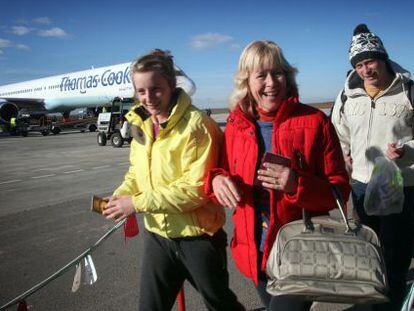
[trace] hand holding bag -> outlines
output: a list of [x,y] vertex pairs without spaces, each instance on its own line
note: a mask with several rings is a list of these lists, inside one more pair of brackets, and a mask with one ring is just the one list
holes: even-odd
[[352,221],[348,221],[345,215],[341,195],[337,189],[333,188],[332,191],[344,222],[333,219],[329,216],[310,217],[303,209],[303,219],[291,222],[283,226],[278,233],[267,262],[266,271],[268,276],[267,291],[272,295],[293,295],[307,300],[316,301],[346,303],[381,303],[389,301],[386,295],[388,288],[385,265],[379,240],[374,231],[368,227]]

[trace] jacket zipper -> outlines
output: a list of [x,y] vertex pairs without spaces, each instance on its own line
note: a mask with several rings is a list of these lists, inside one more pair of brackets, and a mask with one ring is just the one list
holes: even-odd
[[[367,134],[366,141],[366,147],[367,149],[370,144],[371,139],[371,135],[372,125],[374,116],[374,111],[376,107],[376,104],[373,98],[371,101],[369,113],[370,113],[369,117],[369,121]],[[364,157],[365,161],[366,173],[367,179],[369,174],[371,164],[370,163],[367,159],[368,158]],[[367,182],[369,181],[364,181]]]

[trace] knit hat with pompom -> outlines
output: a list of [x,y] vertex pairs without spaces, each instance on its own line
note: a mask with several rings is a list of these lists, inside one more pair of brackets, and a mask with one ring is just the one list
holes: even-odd
[[355,29],[353,35],[352,40],[349,51],[349,58],[351,63],[354,68],[357,63],[366,59],[379,59],[386,60],[388,59],[388,55],[382,42],[380,38],[370,31],[365,24],[359,24]]

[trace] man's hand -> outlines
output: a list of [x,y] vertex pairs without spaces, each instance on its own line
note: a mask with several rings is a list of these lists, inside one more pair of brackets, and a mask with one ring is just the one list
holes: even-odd
[[397,159],[402,157],[404,154],[404,148],[403,144],[399,144],[398,142],[393,142],[395,143],[388,143],[387,146],[386,156],[391,160]]

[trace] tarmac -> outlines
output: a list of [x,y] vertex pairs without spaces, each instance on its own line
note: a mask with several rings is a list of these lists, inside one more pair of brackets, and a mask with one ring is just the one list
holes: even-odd
[[[65,132],[58,135],[44,136],[31,133],[25,138],[0,135],[0,263],[0,307],[12,299],[46,278],[80,254],[90,246],[115,224],[90,211],[90,201],[92,194],[103,195],[110,194],[121,182],[128,167],[129,145],[117,149],[111,146],[99,147],[96,141],[96,133]],[[132,310],[137,308],[139,287],[146,286],[139,281],[140,255],[142,248],[142,240],[138,237],[125,241],[120,229],[92,253],[98,276],[97,282],[91,286],[82,283],[80,289],[74,293],[70,292],[76,268],[70,270],[26,299],[30,310]],[[228,250],[228,266],[230,274],[230,286],[247,310],[264,310],[252,283],[239,273]],[[206,310],[201,297],[187,282],[185,288],[186,310]],[[351,305],[315,303],[312,310],[319,311],[350,310]],[[228,221],[224,227],[230,238],[233,228],[231,217],[231,210],[227,210]],[[225,116],[218,116],[217,121],[221,122],[225,121]],[[370,310],[364,306],[352,310]],[[139,218],[139,226],[143,231],[143,223]],[[16,309],[15,305],[7,310]],[[179,310],[176,304],[173,310]]]

